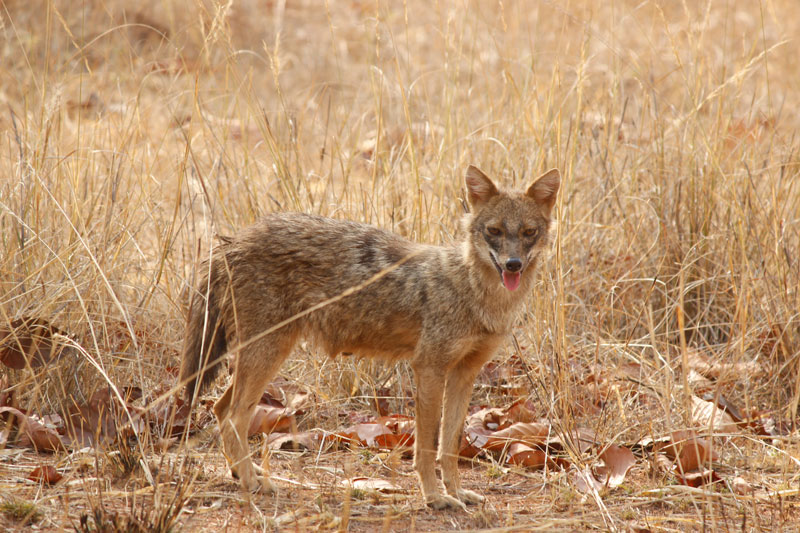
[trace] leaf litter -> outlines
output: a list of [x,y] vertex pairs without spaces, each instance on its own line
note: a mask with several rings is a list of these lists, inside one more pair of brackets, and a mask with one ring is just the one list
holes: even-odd
[[[720,485],[739,495],[752,495],[758,490],[739,476],[726,477],[718,467],[723,444],[718,435],[735,435],[745,431],[762,435],[787,434],[791,425],[773,416],[753,410],[749,417],[719,391],[706,384],[702,397],[691,396],[693,429],[674,430],[657,438],[646,437],[632,444],[605,442],[587,427],[579,427],[566,431],[537,414],[537,405],[528,397],[513,398],[512,387],[499,387],[511,401],[504,407],[484,405],[473,406],[466,420],[459,455],[462,460],[486,460],[522,470],[547,469],[571,473],[567,478],[579,493],[604,492],[620,487],[637,463],[652,464],[677,484],[695,488]],[[5,446],[29,447],[38,453],[89,447],[102,447],[133,438],[146,428],[163,440],[164,450],[175,443],[180,434],[203,430],[216,424],[211,411],[213,400],[199,400],[193,418],[186,404],[166,389],[154,392],[153,399],[143,397],[142,391],[135,387],[124,388],[122,404],[109,387],[100,387],[84,404],[73,403],[62,416],[56,413],[39,417],[7,404],[15,402],[11,387],[4,381],[0,396],[0,420],[4,421],[0,441]],[[414,417],[386,411],[387,403],[376,402],[377,415],[345,413],[355,424],[337,431],[298,430],[302,416],[312,400],[311,394],[288,382],[277,382],[266,389],[250,420],[249,435],[264,435],[265,446],[272,451],[316,454],[342,447],[401,452],[401,456],[409,457],[414,443]],[[621,393],[630,394],[628,378],[638,372],[635,365],[611,373],[595,370],[583,378],[583,385],[589,385],[598,407]],[[341,480],[342,487],[394,495],[405,490],[387,479],[358,476]],[[59,482],[63,475],[51,465],[40,465],[30,472],[27,478],[48,487]],[[507,385],[516,373],[491,367],[483,382],[495,379]],[[702,369],[713,378],[702,378],[712,385],[718,374]]]

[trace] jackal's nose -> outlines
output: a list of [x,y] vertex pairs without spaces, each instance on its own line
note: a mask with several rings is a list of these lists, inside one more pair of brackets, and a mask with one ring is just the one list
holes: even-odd
[[522,263],[521,259],[517,258],[511,258],[506,261],[505,266],[506,270],[512,272],[516,272],[520,271],[522,267]]

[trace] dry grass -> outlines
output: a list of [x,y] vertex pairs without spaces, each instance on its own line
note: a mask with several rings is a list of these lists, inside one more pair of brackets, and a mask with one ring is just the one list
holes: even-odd
[[[0,105],[0,324],[22,316],[43,317],[74,335],[82,349],[42,371],[5,371],[21,405],[35,413],[60,412],[106,383],[152,390],[168,387],[163,368],[177,364],[183,329],[183,297],[217,233],[228,235],[268,211],[298,210],[369,222],[424,242],[450,242],[462,209],[462,173],[474,162],[509,186],[520,186],[548,167],[559,166],[565,178],[557,209],[557,242],[516,334],[534,379],[528,393],[559,428],[590,427],[607,442],[629,442],[691,425],[689,356],[698,351],[729,364],[757,361],[763,371],[721,376],[714,388],[744,409],[762,409],[795,421],[800,393],[800,143],[797,138],[800,80],[796,37],[800,32],[800,7],[791,0],[751,2],[434,1],[379,2],[245,1],[237,3],[150,1],[135,9],[120,1],[90,2],[5,0],[0,8],[2,47]],[[161,453],[153,439],[142,438],[128,464],[104,450],[43,456],[67,473],[67,481],[48,489],[20,481],[43,457],[23,449],[0,449],[5,505],[33,512],[0,514],[2,526],[18,527],[35,516],[40,528],[97,531],[139,527],[341,529],[626,529],[643,523],[655,530],[791,530],[797,519],[798,441],[796,432],[775,442],[746,434],[719,441],[727,470],[784,497],[754,498],[694,489],[649,477],[642,461],[622,488],[587,499],[559,471],[529,472],[480,463],[464,472],[467,486],[485,487],[490,503],[470,514],[428,512],[416,495],[371,496],[337,487],[341,475],[399,476],[401,484],[414,488],[409,461],[337,453],[301,457],[277,454],[271,464],[280,478],[320,485],[313,490],[283,481],[278,498],[244,499],[229,480],[212,434]],[[409,372],[359,360],[310,357],[304,350],[288,363],[282,375],[315,392],[321,408],[301,423],[333,430],[338,421],[324,409],[369,410],[375,390],[387,382],[402,397]],[[620,394],[595,414],[579,407],[586,374],[630,363],[642,369],[636,381],[659,400],[645,407]],[[474,403],[503,403],[480,387]],[[510,342],[500,360],[515,352]]]

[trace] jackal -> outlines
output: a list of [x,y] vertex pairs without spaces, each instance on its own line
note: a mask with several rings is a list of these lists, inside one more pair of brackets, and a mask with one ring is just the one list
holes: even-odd
[[[464,178],[472,213],[464,217],[462,241],[451,247],[418,244],[373,226],[297,213],[271,214],[218,246],[201,270],[203,274],[190,305],[181,372],[189,402],[217,376],[223,356],[233,354],[233,382],[213,407],[219,422],[222,443],[233,474],[246,490],[273,489],[272,484],[250,458],[247,433],[253,410],[266,387],[299,339],[308,339],[329,354],[350,353],[393,360],[408,359],[414,372],[416,423],[414,464],[425,500],[432,508],[459,507],[484,501],[483,495],[459,487],[458,456],[461,434],[474,380],[481,367],[490,359],[511,328],[516,315],[534,283],[534,269],[549,241],[551,213],[561,181],[557,168],[539,177],[525,192],[501,192],[481,170],[470,165]],[[444,493],[436,476],[435,460],[439,460]]]

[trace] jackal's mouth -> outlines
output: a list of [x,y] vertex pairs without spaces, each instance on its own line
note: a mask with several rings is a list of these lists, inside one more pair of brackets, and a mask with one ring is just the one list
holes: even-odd
[[506,270],[500,266],[493,252],[490,251],[489,255],[493,264],[500,276],[502,284],[510,291],[516,290],[519,286],[521,278],[521,274],[524,269],[524,265],[519,271],[513,272]]

